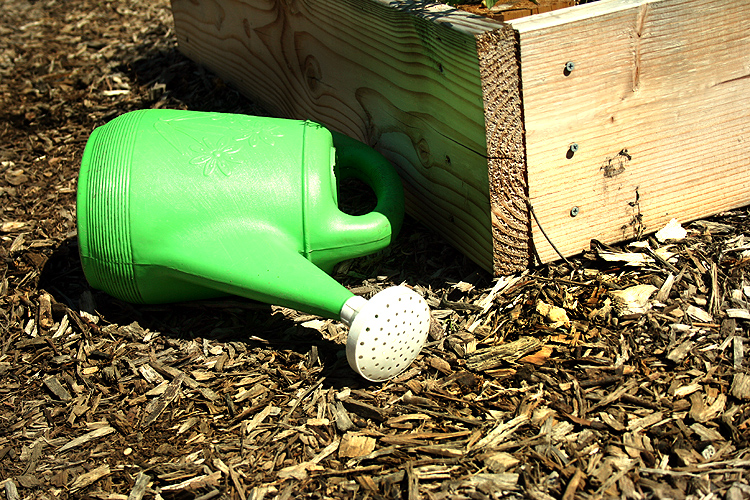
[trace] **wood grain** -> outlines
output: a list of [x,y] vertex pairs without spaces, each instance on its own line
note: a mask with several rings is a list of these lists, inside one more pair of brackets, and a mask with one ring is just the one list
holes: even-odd
[[408,213],[435,230],[487,270],[493,268],[493,241],[486,154],[485,120],[475,36],[500,24],[441,5],[410,1],[394,2],[375,0],[302,0],[291,2],[276,0],[171,0],[180,50],[190,57],[213,70],[279,116],[316,120],[331,128],[357,138],[376,148],[397,166],[405,185]]
[[476,36],[485,111],[485,121],[487,140],[489,191],[492,219],[492,229],[494,248],[494,272],[499,275],[507,275],[527,267],[530,263],[530,238],[529,213],[526,201],[527,193],[523,114],[521,99],[520,65],[517,56],[518,49],[515,31],[507,27]]
[[[591,237],[606,242],[620,241],[644,232],[657,231],[674,216],[682,223],[750,203],[750,101],[750,18],[744,14],[750,6],[749,1],[662,0],[658,1],[606,0],[510,22],[519,33],[522,74],[529,198],[544,230],[564,255],[572,255],[588,247]],[[532,237],[544,262],[558,258],[534,223]],[[575,62],[575,69],[567,75],[563,70],[567,61]],[[580,147],[572,157],[566,157],[573,142]],[[579,208],[577,217],[570,217],[572,207]]]
[[[673,217],[684,222],[750,203],[750,155],[746,152],[750,129],[750,19],[742,15],[750,0],[705,2],[697,0],[605,0],[510,21],[505,25],[442,5],[413,0],[172,0],[178,42],[183,53],[213,70],[279,116],[313,119],[370,144],[395,164],[404,180],[408,212],[443,236],[481,266],[497,274],[509,274],[529,265],[533,249],[545,263],[559,257],[541,230],[565,257],[581,252],[593,237],[609,244],[657,230]],[[529,221],[529,203],[537,220]]]

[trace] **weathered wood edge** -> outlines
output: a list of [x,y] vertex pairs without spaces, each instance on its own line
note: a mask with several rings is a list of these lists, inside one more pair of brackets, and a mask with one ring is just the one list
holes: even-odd
[[430,21],[448,26],[452,29],[463,33],[476,36],[501,27],[502,23],[486,17],[470,13],[442,3],[420,0],[370,0],[371,2]]
[[528,267],[532,262],[531,251],[532,247],[529,212],[527,201],[528,184],[525,155],[523,112],[519,53],[516,33],[510,25],[476,36],[486,122],[488,169],[493,241],[493,269],[496,275],[510,274]]
[[522,33],[549,28],[578,21],[597,17],[603,15],[611,14],[639,6],[643,4],[657,2],[661,0],[597,0],[596,2],[588,3],[566,8],[511,20],[507,21],[517,32]]
[[520,57],[517,32],[510,25],[460,10],[445,4],[407,0],[372,0],[387,6],[433,22],[446,24],[455,30],[474,35],[476,41],[484,108],[487,148],[487,167],[491,213],[492,249],[492,270],[495,275],[508,275],[526,268],[533,263],[533,245],[528,204],[528,180],[526,170]]

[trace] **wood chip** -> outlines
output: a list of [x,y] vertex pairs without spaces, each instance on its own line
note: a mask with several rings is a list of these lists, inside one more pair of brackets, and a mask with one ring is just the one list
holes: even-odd
[[746,320],[750,321],[750,310],[742,308],[726,308],[725,312],[729,318]]
[[691,405],[689,415],[691,418],[700,423],[705,423],[719,416],[724,411],[726,400],[726,395],[720,394],[716,397],[715,401],[707,406],[702,393],[695,393],[691,395]]
[[107,425],[108,426],[101,427],[69,441],[58,449],[56,453],[61,453],[83,445],[113,433],[116,432],[114,428]]
[[243,485],[241,480],[236,472],[232,466],[228,467],[230,477],[233,485],[237,494],[241,500],[246,500],[245,489],[244,485]]
[[406,496],[407,500],[418,500],[420,496],[419,493],[419,481],[418,477],[414,471],[413,462],[410,461],[406,463],[406,467],[405,471],[407,488]]
[[[731,500],[749,496],[745,436],[750,428],[750,384],[744,350],[750,334],[750,206],[686,224],[687,236],[676,245],[639,232],[653,214],[638,193],[621,190],[603,206],[633,219],[633,244],[594,241],[577,256],[522,269],[497,278],[451,249],[439,235],[407,219],[400,236],[379,254],[340,263],[331,276],[365,298],[398,283],[414,288],[432,306],[429,341],[413,364],[391,381],[372,384],[355,375],[345,360],[346,327],[336,320],[234,297],[167,304],[131,305],[90,288],[79,259],[76,194],[82,151],[94,128],[135,109],[190,109],[269,117],[276,113],[226,87],[222,79],[184,55],[226,49],[208,42],[218,30],[246,43],[256,61],[291,54],[302,99],[315,99],[332,75],[330,53],[321,55],[318,42],[336,35],[319,27],[340,21],[351,2],[309,1],[320,23],[299,24],[308,11],[291,12],[293,2],[274,2],[276,18],[248,15],[258,1],[221,3],[226,19],[209,8],[193,25],[207,27],[189,40],[175,33],[174,22],[201,10],[188,0],[115,2],[10,0],[0,23],[0,206],[0,398],[1,497],[16,500],[42,495],[113,500],[140,500],[153,497],[254,500],[320,496],[332,498],[551,499],[726,497]],[[427,27],[438,13],[440,30],[415,30],[408,22],[400,38],[384,23],[358,22],[373,55],[384,48],[396,65],[394,90],[414,89],[413,74],[438,76],[437,59],[454,88],[469,64],[502,80],[518,74],[517,33],[455,10],[427,5],[420,18]],[[367,140],[388,150],[394,140],[417,143],[420,155],[395,161],[416,162],[419,172],[444,173],[443,162],[464,163],[465,138],[455,137],[453,150],[440,151],[434,139],[446,130],[425,129],[402,97],[384,98],[366,87],[347,106],[367,111],[350,115],[390,126],[369,128],[344,120],[338,129],[366,131]],[[640,15],[644,33],[664,28],[666,20],[705,16],[728,26],[721,5],[655,0],[661,15]],[[233,138],[214,129],[183,133],[187,155],[204,156]],[[485,96],[493,123],[502,124],[522,81],[509,79],[512,92]],[[341,181],[337,200],[371,211],[364,192]],[[610,162],[645,162],[641,148],[618,154],[620,147],[601,157]],[[491,158],[493,171],[516,177],[515,158]],[[666,64],[649,64],[650,71],[675,67],[676,51],[649,52]],[[395,10],[386,2],[366,0],[365,17]],[[540,199],[533,201],[538,219],[517,227],[547,228]],[[493,204],[525,214],[531,205],[500,199]],[[419,52],[423,41],[446,49],[437,57]],[[456,199],[487,183],[486,171]],[[480,254],[493,239],[469,237]],[[642,92],[654,89],[651,71],[642,75]],[[457,97],[438,85],[434,102]],[[611,16],[603,1],[591,23]],[[685,41],[706,36],[697,28],[683,33]],[[481,117],[482,104],[458,111]],[[183,235],[183,245],[199,244],[194,235]],[[719,59],[726,44],[709,44]],[[402,40],[420,41],[399,53]],[[570,7],[590,14],[595,4]],[[294,50],[276,43],[281,32]],[[407,20],[415,15],[407,9],[395,13]],[[534,34],[533,16],[523,24]],[[550,253],[542,237],[539,251]],[[534,197],[541,186],[527,186]]]
[[497,446],[506,440],[520,427],[530,422],[528,415],[519,415],[508,421],[497,425],[483,438],[472,448],[477,449],[492,448]]
[[651,414],[644,417],[634,419],[628,422],[627,429],[632,431],[641,429],[646,428],[659,422],[663,420],[664,416],[662,412],[656,412]]
[[219,486],[222,474],[219,470],[210,474],[204,474],[186,480],[176,484],[162,486],[160,491],[165,492],[193,491],[208,486]]
[[369,454],[375,449],[376,443],[376,438],[359,434],[355,432],[348,432],[342,437],[338,452],[339,458],[348,458],[361,457]]
[[162,394],[153,402],[147,410],[147,414],[141,424],[141,427],[147,427],[155,422],[166,408],[174,399],[177,395],[182,384],[183,378],[182,376],[178,376],[169,383]]
[[675,363],[681,363],[691,351],[696,344],[690,340],[686,340],[675,348],[667,355],[667,359]]
[[704,310],[697,306],[689,305],[686,312],[692,318],[701,322],[709,323],[713,321],[713,316]]
[[46,387],[62,401],[70,401],[72,397],[66,388],[62,386],[62,385],[56,377],[52,376],[44,379],[44,383]]
[[145,494],[147,487],[151,480],[151,477],[147,474],[141,471],[136,477],[135,483],[126,500],[141,500]]
[[69,489],[74,492],[90,485],[111,473],[110,468],[107,463],[77,477]]
[[655,286],[648,284],[639,284],[623,290],[610,291],[610,295],[613,299],[614,305],[619,314],[623,315],[634,314],[640,314],[644,313],[650,308],[649,299],[657,289]]
[[158,385],[165,381],[164,377],[161,375],[148,364],[144,364],[139,367],[138,371],[141,375],[147,382]]
[[387,420],[389,412],[383,409],[374,406],[364,402],[349,398],[347,398],[342,401],[343,406],[349,411],[358,415],[364,418],[368,418],[383,422]]
[[27,226],[27,222],[17,221],[7,221],[9,222],[0,223],[0,232],[6,232],[4,233],[14,232],[23,229]]
[[734,397],[741,400],[750,400],[750,375],[743,373],[737,373],[733,376],[730,390],[730,394]]
[[505,363],[513,362],[526,355],[538,349],[543,345],[541,341],[533,337],[521,337],[520,339],[508,343],[486,348],[478,349],[467,356],[466,363],[468,369],[480,371],[489,370],[500,366]]
[[449,363],[444,360],[434,356],[429,358],[428,362],[431,367],[446,375],[452,374],[452,370]]
[[576,468],[575,472],[570,480],[567,485],[562,497],[562,500],[574,500],[576,497],[576,493],[579,488],[584,480],[584,472],[580,469]]
[[708,428],[701,424],[696,422],[690,425],[690,429],[694,431],[702,440],[707,441],[724,441],[724,437],[716,430],[711,428]]
[[492,452],[487,454],[483,457],[484,465],[491,471],[496,473],[503,472],[514,467],[521,462],[520,460],[511,454],[506,452]]
[[308,474],[308,470],[316,465],[322,460],[335,452],[339,448],[340,440],[335,440],[310,460],[296,465],[290,466],[280,470],[277,475],[279,479],[294,478],[298,480],[304,480]]
[[670,272],[667,277],[664,281],[656,296],[655,295],[655,300],[662,303],[665,303],[669,297],[671,291],[675,281],[675,275]]
[[6,479],[4,487],[5,495],[7,500],[22,500],[18,493],[17,488],[15,484],[12,479]]
[[343,433],[355,427],[354,423],[351,420],[348,413],[343,406],[343,405],[340,401],[330,405],[329,406],[338,430]]
[[512,491],[517,489],[518,485],[519,474],[511,473],[479,473],[461,482],[461,486],[475,488],[481,491]]

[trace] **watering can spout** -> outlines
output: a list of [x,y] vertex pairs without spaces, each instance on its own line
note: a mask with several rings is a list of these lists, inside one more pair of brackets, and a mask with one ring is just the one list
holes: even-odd
[[[337,262],[371,253],[388,245],[400,228],[403,216],[403,191],[397,175],[385,158],[356,140],[329,131],[316,123],[236,115],[169,110],[145,110],[128,113],[95,130],[87,142],[82,161],[77,199],[79,244],[84,273],[92,286],[123,300],[139,303],[159,303],[192,300],[232,294],[341,320],[350,327],[346,350],[350,365],[368,380],[386,380],[409,366],[424,343],[429,325],[429,310],[420,295],[405,287],[390,287],[368,300],[355,296],[328,274]],[[340,176],[357,176],[371,186],[378,199],[376,209],[362,216],[350,216],[337,209],[336,170]]]

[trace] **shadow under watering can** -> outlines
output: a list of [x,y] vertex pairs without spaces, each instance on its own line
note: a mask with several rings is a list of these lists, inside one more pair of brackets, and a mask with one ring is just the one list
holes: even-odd
[[[429,308],[420,295],[405,286],[388,287],[368,300],[354,295],[329,275],[336,263],[377,251],[389,244],[400,228],[403,217],[403,188],[393,166],[372,148],[311,122],[241,115],[173,110],[143,110],[127,113],[94,130],[84,149],[77,196],[79,246],[84,273],[91,286],[132,303],[164,303],[202,299],[231,294],[341,320],[350,328],[345,352],[352,368],[369,381],[384,381],[409,367],[426,340],[430,322]],[[338,210],[336,177],[358,177],[370,186],[377,197],[377,207],[367,215],[353,216]]]

